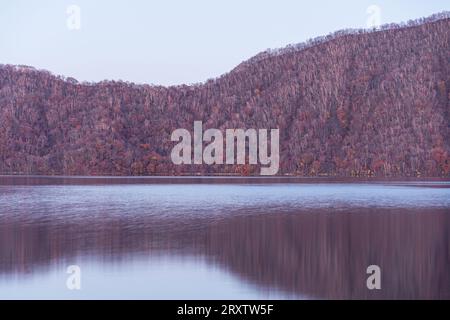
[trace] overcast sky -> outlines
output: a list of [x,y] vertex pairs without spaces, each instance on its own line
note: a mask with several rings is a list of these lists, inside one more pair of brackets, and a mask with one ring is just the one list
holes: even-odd
[[265,49],[282,47],[341,29],[366,27],[368,20],[385,23],[406,21],[450,9],[450,0],[383,0],[375,1],[355,0],[341,1],[311,0],[307,1],[291,0],[266,1],[262,0],[163,0],[159,1],[71,0],[42,0],[38,1],[0,0],[0,64],[25,64],[57,74],[74,77],[81,81],[99,81],[105,79],[124,80],[140,83],[149,83],[166,85],[201,82],[229,71],[238,64]]

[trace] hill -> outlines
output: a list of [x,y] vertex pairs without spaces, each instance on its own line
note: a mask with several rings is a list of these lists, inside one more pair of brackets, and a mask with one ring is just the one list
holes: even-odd
[[170,141],[171,132],[178,128],[191,129],[195,120],[203,121],[205,128],[280,128],[280,173],[304,176],[450,176],[450,18],[447,12],[403,25],[390,25],[379,30],[365,31],[343,31],[282,50],[266,51],[243,63],[225,75],[198,85],[165,87],[110,81],[95,83],[79,83],[76,79],[60,77],[25,66],[0,65],[0,172],[6,174],[125,175],[235,174],[246,175],[259,174],[258,165],[172,165],[170,153],[174,143]]

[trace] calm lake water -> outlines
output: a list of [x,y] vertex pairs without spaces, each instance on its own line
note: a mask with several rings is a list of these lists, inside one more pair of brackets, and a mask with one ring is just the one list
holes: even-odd
[[[275,178],[271,179],[191,178],[64,178],[38,177],[0,177],[0,299],[24,298],[29,299],[233,299],[369,299],[376,298],[397,299],[450,299],[450,181],[325,181],[318,179]],[[381,290],[368,290],[366,284],[368,265],[378,265],[381,269]],[[78,265],[81,271],[81,290],[69,290],[66,285],[69,265]]]

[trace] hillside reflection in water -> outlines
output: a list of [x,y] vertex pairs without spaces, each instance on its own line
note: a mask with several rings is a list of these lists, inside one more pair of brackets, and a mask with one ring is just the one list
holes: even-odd
[[[448,183],[402,185],[388,183],[366,184],[341,183],[277,184],[116,184],[43,184],[35,181],[30,184],[0,184],[0,298],[72,298],[244,298],[330,298],[334,299],[361,298],[450,299],[450,189]],[[83,290],[75,293],[65,288],[65,266],[77,263],[83,271]],[[382,271],[382,290],[368,290],[366,286],[366,267],[373,264],[379,265]]]

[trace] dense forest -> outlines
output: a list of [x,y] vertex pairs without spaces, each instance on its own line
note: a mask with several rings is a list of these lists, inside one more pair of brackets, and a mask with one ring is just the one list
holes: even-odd
[[136,84],[118,81],[105,81],[97,83],[84,83],[25,66],[0,65],[0,174],[94,175],[181,175],[204,174],[255,175],[260,173],[259,165],[173,165],[169,155],[175,143],[170,140],[172,131],[178,128],[192,129],[194,120],[203,121],[204,129],[253,128],[280,128],[280,174],[306,176],[450,176],[450,14],[443,13],[401,25],[389,25],[380,29],[342,31],[301,44],[274,51],[268,50],[244,62],[228,73],[200,84],[167,87]]

